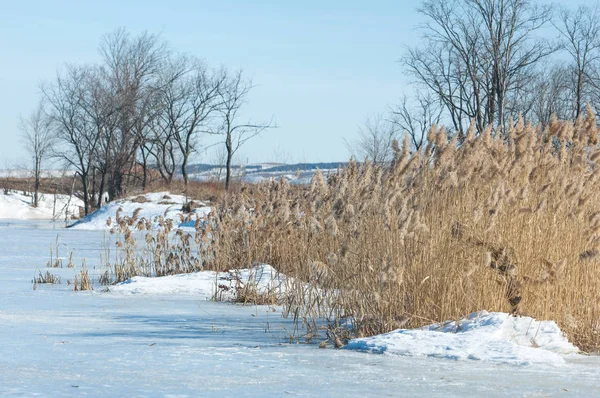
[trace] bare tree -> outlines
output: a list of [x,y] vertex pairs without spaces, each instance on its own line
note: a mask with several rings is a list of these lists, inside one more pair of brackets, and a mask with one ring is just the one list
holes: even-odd
[[197,141],[201,133],[211,133],[209,123],[219,108],[220,104],[219,91],[225,80],[225,75],[219,72],[211,74],[203,64],[196,62],[188,79],[183,82],[185,95],[179,109],[180,123],[174,133],[175,140],[178,144],[182,159],[181,166],[181,170],[185,185],[188,185],[188,178],[187,169],[190,157],[193,153],[197,151]]
[[91,171],[90,195],[95,201],[94,206],[101,207],[102,203],[102,198],[106,190],[109,174],[113,166],[113,157],[117,143],[117,134],[119,119],[119,107],[117,95],[113,92],[111,83],[106,77],[106,72],[102,67],[94,66],[89,68],[83,81],[84,87],[82,99],[80,105],[91,126],[99,138],[98,144]]
[[218,91],[224,80],[224,73],[211,71],[200,61],[186,57],[177,57],[168,59],[161,73],[159,93],[160,109],[156,119],[152,126],[156,143],[156,156],[162,176],[169,181],[172,179],[176,157],[180,159],[180,169],[186,186],[189,180],[187,170],[191,155],[197,151],[198,141],[201,134],[211,132],[209,125],[217,112],[219,105],[219,98]]
[[569,55],[569,73],[572,81],[573,101],[571,118],[578,118],[587,103],[591,101],[593,95],[600,87],[599,65],[600,59],[600,10],[597,5],[592,8],[585,6],[581,6],[574,10],[563,8],[560,13],[559,22],[555,24],[563,39],[563,47]]
[[158,119],[153,123],[151,127],[154,133],[152,137],[144,141],[143,148],[143,153],[149,153],[154,159],[156,168],[165,182],[169,184],[171,183],[175,174],[177,166],[180,162],[178,149],[176,144],[169,129],[165,129]]
[[473,118],[479,131],[489,124],[503,127],[507,119],[505,112],[507,99],[521,75],[527,72],[556,49],[547,42],[534,38],[533,33],[546,24],[552,16],[551,7],[536,7],[527,0],[424,0],[419,11],[427,17],[427,22],[423,27],[424,44],[422,48],[409,49],[404,59],[405,65],[416,81],[436,95],[444,105],[456,130],[461,131]]
[[217,181],[221,181],[222,176],[223,172],[223,168],[227,161],[227,151],[224,145],[217,145],[213,151],[210,160],[210,164],[214,166],[218,166],[215,177]]
[[60,159],[75,169],[82,186],[82,197],[84,204],[84,211],[87,215],[90,210],[90,173],[92,169],[101,137],[97,132],[96,127],[85,112],[85,98],[88,93],[86,85],[89,69],[81,67],[68,66],[64,74],[58,76],[54,84],[43,86],[42,91],[49,106],[49,113],[52,123],[52,128],[56,136],[57,142],[61,144],[54,152],[54,156]]
[[384,117],[382,114],[377,114],[366,119],[363,126],[359,126],[358,139],[353,143],[347,144],[353,156],[359,159],[367,159],[375,164],[383,164],[392,160],[393,156],[393,150],[392,145],[394,140],[397,139],[398,133],[397,125]]
[[149,125],[153,116],[154,94],[156,87],[155,81],[162,66],[167,53],[166,43],[157,36],[145,33],[132,38],[123,28],[103,37],[100,49],[106,70],[106,77],[115,96],[118,112],[118,117],[116,133],[113,138],[114,145],[111,145],[111,163],[109,183],[109,193],[111,197],[117,197],[123,195],[124,179],[130,175],[135,163],[138,151],[149,133]]
[[572,69],[562,64],[551,64],[547,67],[538,69],[523,85],[523,88],[516,91],[509,98],[507,102],[507,108],[512,115],[522,115],[526,121],[538,124],[543,127],[548,125],[553,115],[562,120],[566,120],[572,118],[573,114],[573,90]]
[[33,204],[34,208],[38,206],[42,165],[50,157],[52,148],[55,142],[55,136],[52,131],[51,126],[51,120],[46,113],[44,103],[40,101],[36,109],[26,118],[21,118],[20,127],[24,143],[33,160],[33,171],[34,181]]
[[409,106],[406,94],[401,99],[401,103],[391,110],[392,116],[391,122],[396,125],[399,130],[410,137],[411,144],[416,151],[420,150],[425,141],[428,132],[431,126],[439,124],[442,116],[443,108],[439,100],[430,93],[426,94],[417,93],[414,106]]
[[[127,188],[141,180],[142,187],[146,187],[150,167],[154,166],[165,180],[170,183],[179,167],[185,183],[188,184],[188,165],[192,155],[198,151],[201,134],[224,134],[228,169],[226,184],[229,188],[231,160],[235,152],[249,139],[272,126],[272,122],[257,124],[240,122],[240,111],[252,86],[250,82],[242,77],[242,73],[230,74],[224,69],[214,71],[195,58],[172,55],[164,41],[157,36],[146,33],[133,37],[121,29],[104,36],[100,48],[102,64],[67,68],[54,82],[43,87],[44,97],[49,106],[53,130],[60,144],[55,154],[76,170],[82,185],[85,213],[89,212],[93,205],[99,205],[106,189],[112,198],[123,196]],[[98,203],[92,203],[92,199],[98,197]],[[140,166],[143,174],[140,178]]]
[[253,86],[251,81],[243,77],[243,72],[240,70],[229,76],[225,73],[225,78],[218,91],[219,103],[219,112],[221,116],[221,122],[215,132],[225,136],[224,142],[227,154],[226,159],[226,171],[225,186],[227,191],[230,188],[232,159],[241,146],[267,129],[276,127],[272,119],[268,122],[256,123],[248,122],[244,124],[240,122],[240,111],[247,100],[247,97]]

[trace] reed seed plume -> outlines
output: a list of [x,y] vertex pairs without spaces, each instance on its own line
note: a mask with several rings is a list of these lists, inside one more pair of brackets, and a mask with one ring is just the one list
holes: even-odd
[[599,349],[600,335],[595,325],[600,317],[600,185],[598,130],[590,108],[585,115],[573,123],[555,119],[543,130],[520,119],[511,123],[506,133],[488,127],[477,136],[473,122],[465,134],[449,135],[443,128],[431,127],[426,148],[410,154],[408,141],[394,144],[394,159],[389,166],[353,162],[326,178],[317,171],[309,187],[287,186],[283,180],[260,184],[223,198],[203,223],[211,228],[209,234],[197,228],[206,243],[200,257],[205,265],[220,270],[243,267],[256,261],[268,263],[297,282],[289,291],[287,310],[309,323],[317,317],[349,321],[354,336],[386,332],[396,327],[416,327],[435,321],[458,319],[475,310],[503,311],[557,321],[572,341],[584,349]]
[[[575,344],[588,351],[600,349],[600,181],[598,129],[591,108],[575,122],[552,120],[544,130],[522,120],[512,121],[505,132],[488,127],[478,135],[473,122],[466,133],[451,134],[435,125],[430,129],[426,147],[410,153],[408,138],[401,145],[394,143],[394,160],[388,165],[352,162],[325,177],[317,170],[309,186],[290,186],[284,179],[239,187],[236,192],[219,197],[206,217],[182,215],[181,220],[194,229],[174,229],[173,220],[162,216],[151,220],[140,218],[138,209],[131,217],[119,211],[109,224],[116,248],[112,257],[106,259],[107,271],[100,274],[100,283],[119,282],[136,275],[157,276],[206,270],[227,271],[265,262],[289,277],[283,311],[305,326],[313,339],[319,334],[318,320],[329,320],[326,337],[338,347],[347,339],[464,317],[468,313],[484,309],[555,320]],[[259,297],[254,290],[239,289],[239,301],[271,302],[271,297]],[[89,286],[82,270],[75,283],[77,290]]]

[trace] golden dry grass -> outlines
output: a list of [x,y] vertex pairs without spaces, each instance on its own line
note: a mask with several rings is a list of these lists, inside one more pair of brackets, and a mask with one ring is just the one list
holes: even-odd
[[[395,144],[396,157],[389,167],[353,163],[329,176],[316,173],[309,187],[288,185],[285,180],[241,187],[238,192],[221,195],[208,218],[195,220],[195,232],[174,230],[172,222],[159,217],[160,230],[151,232],[151,221],[118,214],[112,231],[117,237],[115,258],[110,264],[112,281],[121,281],[135,275],[156,276],[210,269],[220,271],[244,268],[256,262],[268,263],[290,278],[291,286],[284,300],[285,312],[304,324],[311,336],[318,331],[318,319],[329,319],[328,335],[332,341],[460,318],[477,310],[500,311],[556,321],[572,342],[588,352],[600,349],[600,154],[595,116],[588,110],[587,116],[574,122],[554,120],[545,130],[518,121],[504,135],[489,129],[477,136],[471,128],[461,141],[434,126],[430,132],[426,149],[410,154],[406,140],[402,148]],[[253,295],[242,291],[239,300],[254,301]],[[142,249],[136,243],[136,233],[144,237],[145,245]],[[191,221],[191,214],[181,216]]]
[[[143,191],[145,193],[164,191],[168,191],[174,194],[180,194],[192,198],[196,198],[215,203],[219,201],[226,193],[224,183],[219,181],[204,181],[190,180],[186,186],[182,180],[177,179],[168,184],[161,180],[150,183]],[[239,192],[240,184],[236,182],[232,182],[230,189],[231,192]]]
[[89,276],[88,270],[86,270],[85,261],[80,270],[79,274],[76,274],[72,283],[74,291],[78,291],[93,290],[92,282]]
[[[152,220],[139,216],[141,208],[137,209],[132,215],[123,215],[120,207],[116,214],[115,221],[109,218],[107,222],[110,232],[115,238],[114,256],[108,249],[103,260],[103,266],[109,270],[100,275],[98,281],[103,285],[122,282],[134,276],[161,276],[193,272],[204,269],[199,257],[200,234],[187,232],[180,229],[174,229],[173,220],[159,216]],[[199,230],[201,220],[190,214],[180,214],[180,221],[195,222]],[[158,230],[153,230],[153,221],[158,223]]]
[[477,310],[502,311],[555,320],[575,344],[588,351],[600,348],[600,153],[595,116],[588,110],[588,116],[571,123],[554,120],[544,131],[518,121],[503,135],[488,129],[477,137],[470,128],[461,144],[456,137],[449,141],[443,129],[431,128],[428,147],[410,155],[407,142],[396,150],[395,162],[387,169],[368,164],[353,164],[326,178],[318,172],[309,187],[290,187],[283,181],[243,188],[239,194],[224,197],[198,234],[207,238],[207,253],[202,257],[206,266],[220,270],[239,267],[258,261],[269,263],[283,273],[297,278],[297,285],[287,299],[288,310],[308,322],[318,316],[351,320],[354,335],[363,336],[457,318]]
[[34,289],[36,289],[35,285],[40,284],[60,284],[61,280],[60,276],[50,273],[50,271],[46,271],[45,274],[38,270],[38,275],[33,278],[32,282],[34,285]]

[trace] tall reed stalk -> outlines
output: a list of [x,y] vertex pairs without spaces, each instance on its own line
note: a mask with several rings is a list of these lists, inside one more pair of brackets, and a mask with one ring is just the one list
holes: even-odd
[[309,187],[291,187],[284,180],[242,188],[238,194],[223,198],[198,231],[201,240],[207,242],[204,265],[219,270],[249,265],[256,261],[268,263],[296,280],[287,297],[288,312],[314,326],[317,317],[348,321],[353,336],[373,335],[400,327],[417,327],[428,323],[460,318],[476,310],[502,311],[557,321],[569,338],[586,351],[600,348],[600,158],[595,118],[589,108],[586,116],[572,122],[555,120],[544,130],[518,120],[503,134],[490,128],[476,136],[473,128],[450,139],[444,130],[434,126],[429,133],[428,146],[410,154],[408,139],[401,148],[395,144],[395,157],[390,167],[354,163],[326,177],[317,171]]

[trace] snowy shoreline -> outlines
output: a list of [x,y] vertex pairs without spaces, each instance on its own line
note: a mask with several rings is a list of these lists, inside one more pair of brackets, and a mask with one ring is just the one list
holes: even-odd
[[[131,216],[137,211],[138,218],[143,218],[152,221],[154,229],[159,225],[154,221],[156,217],[160,216],[174,221],[174,225],[179,226],[183,224],[182,219],[184,215],[182,208],[185,204],[192,200],[182,195],[175,195],[168,192],[157,192],[134,196],[114,201],[109,203],[72,224],[70,228],[74,229],[91,230],[106,230],[115,225],[116,217],[118,212],[122,216]],[[207,206],[202,202],[197,201],[193,201],[197,207],[184,216],[199,217],[209,212],[211,208]]]
[[[400,329],[384,334],[350,341],[345,350],[375,353],[398,356],[442,358],[456,360],[470,360],[517,365],[544,363],[556,365],[564,362],[564,357],[580,351],[569,342],[555,323],[551,321],[540,321],[527,317],[513,317],[508,314],[480,311],[458,321],[446,322],[440,325],[431,325],[416,329]],[[192,296],[208,301],[215,297],[219,285],[229,287],[220,292],[224,301],[232,298],[234,284],[254,282],[262,290],[278,289],[278,294],[284,294],[286,278],[269,265],[262,265],[254,268],[235,270],[228,274],[205,271],[161,277],[147,277],[137,276],[109,288],[112,295],[181,296]],[[182,225],[182,207],[189,199],[181,195],[173,195],[168,192],[157,192],[128,198],[110,203],[73,224],[72,229],[105,231],[110,228],[108,220],[115,220],[118,213],[130,216],[137,211],[138,217],[152,220],[159,215],[174,221],[175,225]],[[8,214],[21,219],[49,218],[49,195],[43,197],[38,209],[33,209],[27,203],[27,197],[14,193],[10,195],[0,195],[0,218]],[[201,216],[211,210],[198,201],[193,215]],[[71,206],[79,206],[78,202],[73,200]]]
[[530,317],[513,316],[507,313],[479,311],[459,321],[451,321],[440,324],[435,324],[416,329],[401,329],[371,337],[351,340],[346,349],[375,353],[416,357],[417,356],[462,360],[471,360],[518,365],[524,365],[544,363],[557,365],[564,362],[564,356],[578,353],[579,349],[569,342],[554,321],[538,321]]
[[[544,364],[559,365],[565,362],[565,357],[579,353],[579,349],[569,342],[554,321],[539,321],[529,317],[513,316],[507,313],[478,311],[459,321],[450,321],[439,324],[434,324],[415,329],[399,329],[385,334],[350,340],[345,349],[387,355],[415,357],[429,357],[461,361],[469,360],[516,365]],[[158,277],[135,277],[110,288],[111,292],[123,294],[196,296],[201,299],[210,300],[214,296],[217,284],[232,286],[234,282],[226,279],[227,273],[216,273],[212,271],[202,271],[197,273]],[[242,285],[254,280],[261,290],[278,289],[279,294],[284,292],[286,278],[269,265],[263,265],[251,269],[231,270],[231,274],[238,274]],[[223,299],[232,298],[231,293]]]
[[58,195],[40,193],[38,207],[33,207],[31,193],[25,194],[9,190],[8,195],[0,191],[0,219],[25,220],[38,220],[69,219],[79,215],[79,207],[83,205],[80,199],[66,195],[56,194]]

